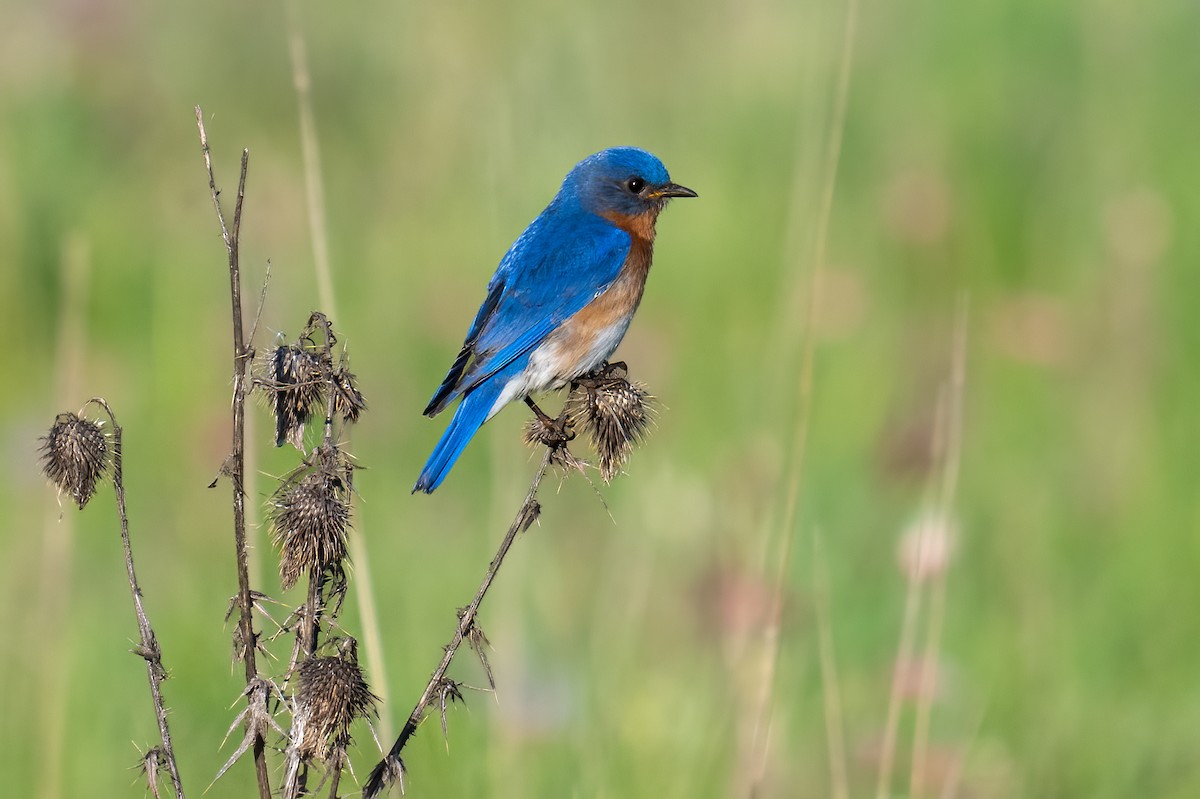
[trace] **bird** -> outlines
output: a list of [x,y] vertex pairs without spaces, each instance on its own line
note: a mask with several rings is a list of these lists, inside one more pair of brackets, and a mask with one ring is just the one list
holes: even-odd
[[479,428],[510,402],[523,400],[544,420],[531,395],[559,388],[604,364],[618,347],[641,300],[652,259],[656,220],[670,199],[698,197],[696,191],[673,182],[660,159],[638,147],[612,147],[584,158],[569,171],[553,199],[508,249],[487,286],[487,294],[467,332],[458,355],[423,413],[432,418],[461,398],[451,420],[420,473],[412,492],[431,493],[438,488]]

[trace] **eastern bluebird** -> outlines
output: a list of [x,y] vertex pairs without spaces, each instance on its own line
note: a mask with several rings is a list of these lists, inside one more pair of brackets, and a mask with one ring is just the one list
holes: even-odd
[[569,172],[556,196],[507,251],[488,285],[488,294],[469,329],[460,352],[423,414],[432,418],[458,397],[462,398],[452,420],[425,465],[413,489],[431,493],[439,486],[478,428],[510,402],[562,386],[603,364],[619,345],[640,302],[651,263],[656,219],[671,197],[697,197],[693,190],[671,182],[665,167],[655,156],[638,148],[618,146],[587,157]]

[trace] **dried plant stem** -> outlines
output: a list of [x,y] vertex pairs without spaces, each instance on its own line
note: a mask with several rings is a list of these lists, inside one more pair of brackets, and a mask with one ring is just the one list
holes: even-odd
[[330,781],[330,790],[328,795],[329,799],[338,799],[338,789],[342,772],[341,762],[339,761],[332,774]]
[[[243,151],[232,229],[227,228],[216,185],[201,106],[196,106],[196,117],[211,195],[227,253],[230,282],[233,335],[233,420],[232,449],[225,471],[231,481],[236,563],[238,575],[238,597],[241,650],[247,687],[258,679],[256,660],[257,641],[253,626],[253,607],[249,580],[246,529],[244,475],[245,471],[245,401],[247,389],[247,376],[252,354],[244,339],[239,260],[239,235],[248,166],[248,149]],[[260,799],[271,799],[264,738],[259,732],[255,737],[252,747]]]
[[[293,671],[303,661],[314,656],[318,647],[322,612],[321,598],[322,586],[322,569],[310,569],[309,578],[303,614],[297,629],[298,646],[296,660],[292,665]],[[307,794],[308,761],[303,759],[298,768],[294,785],[284,785],[283,793],[290,799]],[[340,774],[340,762],[333,770],[335,774]],[[296,736],[296,726],[293,725],[292,736]],[[331,440],[327,432],[326,443]]]
[[122,467],[122,431],[108,403],[103,398],[94,398],[88,401],[102,408],[112,423],[113,450],[112,477],[119,519],[126,570],[139,630],[140,642],[135,652],[145,660],[150,688],[162,745],[162,758],[170,775],[176,798],[184,799],[184,793],[179,775],[168,725],[166,709],[162,698],[161,685],[167,676],[156,637],[144,608],[142,593],[137,580],[132,553]]
[[[948,523],[956,493],[961,460],[963,403],[965,385],[968,297],[963,292],[957,301],[952,341],[951,372],[941,427],[940,457],[942,469],[936,500],[937,515]],[[924,793],[924,784],[936,670],[934,666],[939,650],[945,610],[947,568],[935,572],[931,592],[920,690],[915,721],[909,796],[914,799]]]
[[551,465],[554,450],[548,447],[540,466],[534,475],[527,493],[503,539],[496,554],[489,564],[481,584],[472,601],[461,611],[456,629],[449,643],[445,646],[444,655],[432,674],[412,712],[407,719],[399,735],[386,756],[373,770],[364,788],[363,799],[370,799],[379,795],[391,781],[392,775],[399,772],[400,754],[423,720],[427,709],[434,700],[455,655],[473,626],[478,610],[484,599],[517,535],[524,530],[535,520],[539,510],[537,495],[542,480]]

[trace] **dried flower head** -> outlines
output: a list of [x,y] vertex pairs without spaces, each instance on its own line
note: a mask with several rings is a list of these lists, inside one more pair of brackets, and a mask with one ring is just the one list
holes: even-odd
[[335,449],[319,451],[317,465],[306,469],[280,487],[273,500],[272,529],[274,543],[281,549],[280,573],[284,590],[291,588],[302,575],[312,572],[320,573],[340,566],[347,553],[346,537],[350,518],[350,467]]
[[82,510],[95,493],[97,484],[107,472],[109,465],[109,448],[106,435],[99,424],[72,413],[58,414],[48,434],[41,439],[42,472],[62,492],[68,493]]
[[325,761],[336,750],[345,748],[350,743],[350,727],[355,720],[374,714],[378,697],[371,692],[358,664],[356,642],[351,638],[341,640],[338,654],[327,656],[312,656],[301,662],[298,668],[299,680],[296,709],[296,723],[302,728],[300,740],[293,742],[303,758]]
[[364,397],[357,387],[355,374],[349,372],[344,363],[334,373],[332,382],[334,402],[334,411],[346,421],[352,423],[356,422],[361,414],[367,407]]
[[323,413],[326,384],[322,377],[327,371],[321,355],[303,342],[280,346],[269,354],[258,383],[268,394],[271,409],[276,419],[276,447],[288,442],[303,452],[303,428],[316,411]]
[[645,436],[653,420],[652,398],[644,385],[629,381],[624,364],[611,364],[604,367],[593,375],[580,378],[568,398],[566,408],[571,425],[587,433],[598,455],[601,475],[605,482],[611,482],[620,472],[635,447]]
[[522,432],[522,437],[525,444],[532,448],[544,446],[550,450],[550,465],[566,470],[574,470],[584,474],[587,463],[574,455],[567,445],[576,435],[564,416],[557,420],[546,420],[536,416],[527,421]]

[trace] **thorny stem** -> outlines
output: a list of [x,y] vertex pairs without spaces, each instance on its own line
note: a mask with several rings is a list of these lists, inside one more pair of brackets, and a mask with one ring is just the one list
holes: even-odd
[[316,653],[320,628],[322,574],[320,570],[315,568],[310,570],[304,617],[299,631],[301,660],[311,657]]
[[161,690],[161,683],[167,676],[156,637],[144,608],[141,591],[135,572],[130,537],[122,468],[122,431],[108,403],[102,397],[89,400],[103,409],[112,423],[113,447],[113,464],[112,477],[118,512],[127,575],[140,633],[140,643],[136,653],[146,661],[149,684],[162,743],[162,751],[173,785],[176,797],[184,799],[184,793],[178,771]]
[[[301,659],[311,657],[316,653],[320,629],[320,617],[323,611],[321,600],[323,573],[321,569],[311,569],[309,573],[309,582],[304,613],[298,633]],[[335,388],[332,370],[322,376],[326,383],[326,410],[322,451],[329,452],[333,446],[333,425]],[[309,319],[308,328],[318,327],[324,332],[324,348],[327,363],[332,364],[333,348],[336,341],[329,321],[325,315],[319,312],[314,312]]]
[[342,760],[340,757],[333,770],[333,771],[330,781],[331,782],[330,791],[328,795],[329,799],[338,799],[338,788],[340,781],[342,770]]
[[333,351],[336,341],[331,324],[327,316],[320,312],[314,312],[310,317],[308,324],[308,329],[319,328],[324,334],[324,354],[330,370],[328,374],[323,375],[326,385],[326,412],[324,426],[324,436],[323,443],[325,447],[333,447],[333,424],[336,388],[333,373]]
[[[321,599],[325,573],[319,569],[310,569],[304,612],[297,631],[298,644],[298,660],[291,666],[296,669],[299,661],[315,656],[318,646],[324,607]],[[334,445],[334,435],[333,426],[336,389],[332,367],[333,361],[333,351],[336,341],[330,321],[326,315],[320,312],[314,312],[309,319],[305,335],[316,329],[323,333],[325,362],[330,365],[328,372],[322,376],[326,384],[326,409],[323,442],[321,446],[324,451],[331,451]],[[292,797],[307,794],[308,763],[301,763]],[[340,779],[341,765],[339,761],[332,770],[334,792]],[[331,797],[336,797],[336,793],[330,793]]]
[[380,794],[391,781],[392,775],[400,771],[400,754],[421,723],[429,706],[433,702],[457,651],[472,628],[479,608],[485,597],[517,535],[528,527],[536,517],[538,509],[537,496],[541,481],[550,467],[554,449],[548,448],[540,466],[534,475],[527,493],[495,555],[488,567],[478,591],[469,605],[461,612],[457,626],[440,662],[433,672],[420,698],[388,753],[373,770],[363,790],[363,799],[372,799]]
[[[245,443],[245,402],[247,374],[252,355],[244,340],[239,261],[239,235],[248,166],[248,149],[243,149],[232,231],[227,228],[216,185],[201,107],[196,105],[196,117],[211,196],[227,253],[230,282],[233,337],[233,421],[232,450],[226,470],[233,487],[234,532],[238,580],[239,628],[246,683],[249,687],[258,677],[256,661],[256,635],[253,628],[253,608],[249,578],[246,536],[244,475]],[[260,732],[255,737],[252,747],[260,799],[271,799],[264,739]]]

